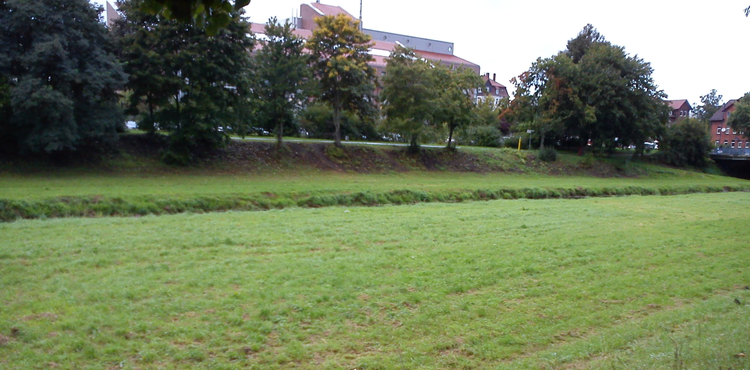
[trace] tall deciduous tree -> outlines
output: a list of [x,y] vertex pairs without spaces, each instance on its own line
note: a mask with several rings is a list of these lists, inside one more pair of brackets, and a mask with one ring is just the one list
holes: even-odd
[[439,96],[432,65],[423,59],[417,57],[413,50],[397,46],[387,61],[381,96],[383,101],[383,108],[389,129],[408,138],[411,150],[415,151],[419,150],[418,137],[432,121],[436,113],[437,101]]
[[127,79],[120,65],[112,53],[113,48],[104,24],[100,22],[101,7],[94,6],[85,0],[5,0],[0,3],[0,77],[6,85],[6,110],[9,105],[8,118],[2,124],[11,137],[3,137],[21,151],[50,153],[65,150],[73,150],[86,140],[116,139],[116,127],[122,123],[122,116],[116,104],[118,97],[116,92]]
[[[129,0],[130,5],[122,8],[127,26],[121,44],[127,52],[123,54],[126,63],[141,71],[131,83],[135,96],[159,105],[159,127],[170,130],[171,146],[164,160],[182,164],[190,160],[191,150],[198,147],[211,148],[221,146],[229,140],[228,128],[244,133],[242,126],[248,125],[241,111],[246,108],[249,91],[250,50],[254,41],[248,34],[248,24],[239,12],[232,13],[229,24],[212,36],[207,35],[204,29],[191,25],[158,17],[154,22],[142,20],[150,17],[141,11],[141,0]],[[150,49],[136,43],[145,38],[144,45],[158,46]],[[149,84],[149,77],[153,79],[153,84]]]
[[735,104],[735,111],[731,113],[729,118],[728,123],[732,128],[736,130],[745,132],[747,136],[750,136],[750,92],[748,92],[738,101]]
[[703,167],[707,165],[708,161],[708,154],[711,148],[710,137],[706,125],[697,119],[689,118],[688,119],[680,120],[667,129],[660,143],[660,153],[665,161],[676,166],[684,166],[688,165],[698,167]]
[[319,99],[329,104],[334,111],[335,144],[341,146],[340,120],[342,111],[355,112],[362,117],[374,114],[375,110],[374,106],[375,70],[367,64],[374,59],[368,53],[371,46],[371,38],[360,30],[358,22],[343,14],[335,16],[324,16],[315,19],[317,26],[307,43],[307,47],[313,58],[312,69],[319,82]]
[[717,89],[712,89],[709,93],[700,97],[701,105],[697,105],[693,110],[694,115],[700,120],[703,121],[708,122],[711,117],[718,111],[722,104],[723,95],[717,93]]
[[266,40],[261,42],[262,47],[255,56],[255,67],[254,90],[258,97],[261,108],[259,112],[264,122],[263,126],[273,126],[277,139],[277,149],[281,148],[285,124],[292,124],[296,112],[306,103],[310,81],[309,55],[303,52],[305,44],[304,40],[294,35],[292,25],[288,22],[281,26],[275,17],[269,20],[265,28]]
[[578,35],[568,43],[568,49],[550,58],[537,60],[530,69],[514,81],[517,87],[516,98],[510,109],[517,118],[537,126],[543,131],[546,126],[556,129],[562,124],[562,135],[579,138],[581,151],[589,139],[599,148],[613,149],[616,145],[636,144],[642,150],[644,141],[650,137],[657,137],[663,133],[668,116],[669,107],[662,101],[666,96],[655,84],[651,75],[653,71],[649,63],[625,53],[624,48],[608,43],[591,25],[587,25]]
[[449,131],[448,142],[446,148],[450,149],[455,147],[453,137],[455,129],[469,126],[477,120],[475,105],[472,95],[473,91],[482,86],[482,79],[470,69],[460,68],[453,70],[444,65],[440,64],[435,66],[431,71],[438,91],[438,95],[435,108],[435,121],[444,123],[447,127]]

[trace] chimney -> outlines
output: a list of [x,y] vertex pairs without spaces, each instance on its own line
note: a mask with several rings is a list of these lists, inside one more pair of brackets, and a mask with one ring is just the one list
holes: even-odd
[[496,81],[496,73],[493,73],[493,77],[492,80],[495,81]]
[[487,79],[489,80],[490,73],[488,71],[486,74]]

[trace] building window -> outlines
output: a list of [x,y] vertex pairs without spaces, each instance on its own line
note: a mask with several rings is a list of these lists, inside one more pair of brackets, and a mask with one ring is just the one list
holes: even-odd
[[733,135],[737,135],[737,131],[735,130],[733,130],[732,133]]
[[732,140],[731,143],[731,148],[735,148],[735,140]]
[[717,129],[716,134],[719,135],[721,134],[721,126],[718,126]]
[[745,142],[745,147],[746,149],[750,149],[750,143],[747,139]]
[[715,147],[718,147],[720,145],[720,141],[718,140],[716,140],[715,143]]
[[725,147],[728,143],[727,139],[726,141],[725,139],[723,144]]

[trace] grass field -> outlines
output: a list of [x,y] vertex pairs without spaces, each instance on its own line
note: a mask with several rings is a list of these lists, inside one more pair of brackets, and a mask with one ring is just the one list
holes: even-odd
[[[405,206],[298,208],[260,212],[236,212],[119,218],[31,220],[0,224],[0,368],[246,369],[303,368],[411,369],[415,368],[570,369],[747,369],[750,340],[750,283],[747,212],[750,198],[746,192],[648,197],[618,197],[569,200],[505,200],[454,204],[434,203]],[[463,176],[453,185],[435,181],[436,186],[465,186],[492,175]],[[136,192],[125,184],[112,181],[113,191]],[[72,190],[61,182],[47,196]],[[182,192],[201,191],[186,185]]]

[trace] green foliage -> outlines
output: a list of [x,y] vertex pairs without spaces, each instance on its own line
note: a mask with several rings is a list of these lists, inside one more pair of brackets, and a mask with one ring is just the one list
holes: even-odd
[[257,96],[259,105],[260,127],[268,127],[273,129],[277,137],[277,147],[281,147],[285,128],[294,125],[295,114],[306,104],[311,82],[311,72],[309,66],[309,56],[304,53],[305,40],[296,36],[293,32],[292,26],[288,21],[283,25],[279,24],[275,17],[270,19],[266,25],[265,32],[268,39],[261,42],[262,47],[256,52],[253,81],[253,91]]
[[709,119],[721,108],[723,95],[717,94],[717,89],[712,89],[709,93],[700,97],[702,105],[696,105],[693,109],[693,115],[698,119],[705,122],[707,124],[709,123]]
[[515,98],[508,111],[503,114],[518,124],[520,129],[534,129],[543,141],[547,133],[561,137],[578,137],[582,149],[589,139],[593,141],[597,149],[612,151],[616,145],[636,145],[642,150],[644,141],[650,137],[660,137],[666,125],[669,109],[663,101],[665,94],[658,89],[651,76],[653,70],[649,63],[625,53],[624,48],[608,43],[590,24],[579,35],[568,42],[568,50],[546,59],[537,59],[528,71],[513,80],[516,87]]
[[706,127],[705,123],[696,119],[688,118],[689,119],[680,120],[668,128],[660,144],[660,154],[666,162],[676,166],[692,166],[702,168],[708,164],[708,154],[711,148],[710,136]]
[[10,0],[0,3],[0,102],[4,117],[0,123],[0,132],[11,137],[4,137],[14,151],[51,153],[78,149],[85,142],[103,142],[116,140],[116,129],[123,119],[117,104],[117,91],[125,81],[126,76],[112,53],[113,49],[106,28],[98,21],[102,9],[84,0],[33,1]]
[[335,16],[323,16],[315,19],[317,26],[306,45],[312,57],[312,70],[319,83],[318,99],[330,105],[333,110],[334,138],[336,145],[341,145],[341,113],[346,111],[358,114],[360,118],[373,117],[376,111],[373,93],[375,88],[375,70],[368,63],[374,59],[369,53],[372,38],[360,30],[358,22],[343,14]]
[[136,108],[142,100],[148,107],[148,118],[145,122],[146,130],[152,130],[153,124],[158,121],[159,128],[169,130],[171,142],[169,153],[165,153],[164,159],[171,163],[186,163],[192,161],[196,152],[223,146],[229,139],[229,131],[241,134],[248,132],[251,125],[248,112],[250,58],[247,51],[252,48],[253,40],[248,34],[248,24],[239,11],[231,13],[230,23],[210,37],[203,28],[185,24],[141,12],[143,0],[129,0],[121,3],[120,9],[124,17],[116,31],[122,51],[122,57],[133,76],[128,85],[133,91],[131,98],[131,108]]
[[217,34],[219,30],[230,25],[233,11],[239,11],[250,3],[250,0],[203,0],[144,0],[140,6],[140,11],[153,15],[160,14],[167,19],[171,19],[201,28],[205,28],[207,34],[212,36]]
[[[503,138],[502,133],[498,127],[494,125],[480,125],[475,126],[470,126],[464,129],[460,139],[460,143],[486,147],[499,147],[503,142]],[[511,143],[514,140],[510,139]]]
[[476,108],[471,92],[482,86],[482,79],[471,70],[466,68],[451,69],[444,65],[440,64],[433,67],[431,72],[434,76],[438,92],[438,96],[436,110],[434,114],[434,119],[436,123],[443,123],[449,130],[447,148],[449,149],[454,146],[453,134],[455,129],[459,128],[466,127],[477,121]]
[[[312,103],[299,113],[299,122],[300,128],[306,132],[309,137],[329,139],[333,139],[335,136],[333,121],[333,110],[328,104]],[[364,120],[352,112],[343,112],[340,117],[340,130],[342,136],[355,140],[380,141],[381,139],[377,131],[374,126],[366,116]]]
[[557,151],[553,148],[547,147],[539,150],[539,159],[546,162],[555,162],[557,159],[557,155],[558,155]]
[[728,123],[732,128],[738,131],[744,131],[750,137],[750,92],[744,95],[740,100],[735,103],[735,111],[731,113]]

